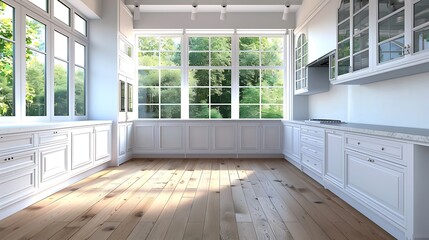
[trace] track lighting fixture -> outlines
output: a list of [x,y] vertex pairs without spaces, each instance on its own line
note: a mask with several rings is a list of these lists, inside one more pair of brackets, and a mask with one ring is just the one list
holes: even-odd
[[220,20],[223,20],[221,21],[225,20],[227,11],[227,5],[226,1],[223,1],[221,5],[221,9]]
[[139,4],[135,4],[134,6],[133,19],[135,20],[139,20],[140,18],[140,6]]
[[290,11],[290,3],[287,1],[286,0],[284,10],[282,18],[283,21],[286,21],[288,17],[288,15]]
[[193,1],[192,4],[191,19],[193,21],[197,19],[197,11],[198,13],[197,9],[198,5],[196,1]]

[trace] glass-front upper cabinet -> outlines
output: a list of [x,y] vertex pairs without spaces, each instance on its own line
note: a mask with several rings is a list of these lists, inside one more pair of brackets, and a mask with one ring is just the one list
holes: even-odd
[[429,71],[429,0],[379,0],[375,1],[363,0],[342,0],[338,8],[336,68],[337,76],[330,81],[334,84],[341,83],[362,84],[396,78]]
[[423,51],[427,51],[429,48],[429,0],[421,0],[413,3],[413,42],[414,46],[413,51],[415,53]]
[[405,7],[404,0],[378,0],[378,37],[377,35],[378,42],[378,63],[382,63],[388,61],[401,57],[405,54],[404,48],[405,44]]
[[308,62],[308,52],[307,39],[305,34],[300,34],[298,38],[298,39],[295,51],[296,60],[295,63],[295,94],[299,93],[306,90],[308,84],[307,79],[307,75],[306,66]]

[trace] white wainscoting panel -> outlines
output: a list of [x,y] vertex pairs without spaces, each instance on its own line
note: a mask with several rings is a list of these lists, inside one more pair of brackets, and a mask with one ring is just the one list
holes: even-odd
[[190,124],[187,126],[188,136],[188,150],[191,152],[209,152],[210,150],[210,125],[206,124]]
[[251,152],[256,152],[260,150],[260,128],[259,124],[251,124],[253,125],[248,124],[244,125],[238,124],[239,130],[239,149],[240,151]]
[[183,151],[184,151],[184,128],[183,124],[160,124],[159,127],[159,146],[161,151],[164,151],[175,150],[176,153],[178,150]]
[[222,153],[236,152],[237,141],[236,132],[236,124],[230,123],[232,124],[214,124],[213,127],[213,150],[217,152]]
[[156,124],[150,125],[151,124],[143,125],[137,124],[139,125],[136,125],[134,130],[135,132],[134,136],[135,138],[135,143],[134,145],[136,150],[143,150],[151,152],[155,151],[156,136],[155,134]]
[[264,150],[268,151],[281,152],[282,144],[282,129],[280,125],[264,125],[262,126],[263,134],[263,143],[262,145]]

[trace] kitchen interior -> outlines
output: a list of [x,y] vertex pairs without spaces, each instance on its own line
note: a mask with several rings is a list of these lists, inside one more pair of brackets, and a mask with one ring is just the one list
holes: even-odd
[[[24,110],[18,110],[14,117],[0,117],[0,187],[0,225],[0,231],[6,229],[8,218],[29,206],[65,189],[74,183],[100,173],[109,167],[126,166],[133,159],[196,159],[213,158],[220,159],[220,166],[232,159],[282,159],[311,179],[320,188],[345,202],[396,239],[429,239],[429,210],[425,205],[429,200],[428,177],[429,163],[429,118],[427,97],[429,93],[429,0],[314,0],[224,1],[214,4],[210,1],[180,1],[171,5],[171,1],[97,0],[79,0],[75,1],[62,1],[64,5],[83,16],[88,24],[88,36],[82,38],[87,50],[86,116],[71,115],[66,117],[27,118]],[[187,31],[206,36],[217,31],[224,35],[239,35],[240,31],[250,36],[255,33],[282,34],[284,38],[284,61],[283,117],[279,119],[240,119],[238,113],[227,119],[140,119],[138,35],[182,35],[188,37]],[[30,15],[28,8],[46,19],[54,18],[36,8],[33,0],[0,0],[17,10],[14,16]],[[307,234],[302,239],[316,239],[309,229],[304,229]],[[27,236],[19,231],[10,231],[7,236]],[[290,239],[300,239],[299,235],[290,228]],[[24,70],[16,69],[16,76],[23,74]],[[345,239],[360,239],[347,235]],[[17,83],[16,88],[26,88]],[[18,102],[25,110],[25,103]],[[16,99],[24,97],[16,93]],[[55,0],[49,0],[51,7]]]

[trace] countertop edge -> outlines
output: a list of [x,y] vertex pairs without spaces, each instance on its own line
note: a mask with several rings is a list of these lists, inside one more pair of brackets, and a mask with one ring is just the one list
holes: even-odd
[[57,122],[33,122],[14,124],[5,124],[0,126],[0,134],[16,134],[30,132],[43,131],[53,129],[63,129],[68,128],[83,127],[87,126],[96,125],[112,124],[114,122],[110,120],[85,120],[81,121],[77,121]]
[[[413,143],[429,145],[429,129],[423,129],[400,127],[379,125],[363,124],[355,123],[333,124],[326,124],[312,123],[304,122],[304,120],[282,120],[283,123],[287,123],[296,124],[315,127],[319,127],[327,129],[338,130],[356,133],[365,134],[382,137],[386,137],[409,142],[413,142]],[[415,131],[422,131],[422,134],[416,134]],[[393,130],[380,130],[385,128],[390,128]],[[394,129],[398,129],[400,131],[394,131]],[[381,128],[379,130],[375,128]]]

